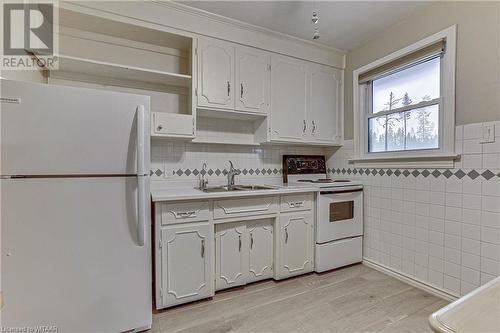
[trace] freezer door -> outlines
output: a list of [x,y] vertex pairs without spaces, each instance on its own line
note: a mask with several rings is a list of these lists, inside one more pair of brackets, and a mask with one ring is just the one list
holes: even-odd
[[[0,313],[3,327],[14,327],[57,326],[59,332],[121,332],[150,326],[152,313],[150,219],[146,221],[146,243],[141,247],[138,238],[137,202],[138,188],[137,176],[128,178],[32,179],[1,180],[1,211],[2,231],[1,235],[2,271],[1,287],[4,298],[4,306]],[[149,199],[146,210],[150,211]]]
[[[137,150],[138,132],[142,133],[145,144],[145,162],[149,173],[149,97],[145,96],[88,89],[4,80],[0,81],[1,112],[1,175],[121,174],[137,174]],[[138,131],[137,126],[137,111],[142,104],[145,111],[144,128]]]

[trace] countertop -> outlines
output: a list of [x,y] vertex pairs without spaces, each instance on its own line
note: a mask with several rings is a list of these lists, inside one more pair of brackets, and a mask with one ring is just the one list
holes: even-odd
[[275,186],[276,188],[272,189],[245,191],[217,192],[215,193],[206,193],[191,186],[175,186],[164,184],[160,185],[153,185],[151,190],[152,202],[188,200],[200,199],[231,198],[254,196],[287,194],[297,193],[316,192],[320,189],[310,185],[299,185],[295,184],[291,185],[285,184],[278,185],[274,184],[258,184],[261,185],[266,185]]
[[500,277],[497,278],[480,287],[443,308],[432,314],[429,319],[431,328],[436,332],[444,333],[467,332],[500,332]]

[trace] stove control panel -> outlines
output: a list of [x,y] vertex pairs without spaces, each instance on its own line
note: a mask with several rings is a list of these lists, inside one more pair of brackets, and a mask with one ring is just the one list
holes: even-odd
[[326,174],[326,167],[325,156],[321,155],[283,155],[283,180],[286,184],[288,175],[307,174]]

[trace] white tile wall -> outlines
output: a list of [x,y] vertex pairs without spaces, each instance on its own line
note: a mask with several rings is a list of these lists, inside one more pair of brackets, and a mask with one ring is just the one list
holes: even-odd
[[[495,277],[500,275],[500,177],[495,177],[487,181],[482,175],[472,180],[468,175],[459,180],[456,176],[449,177],[418,176],[358,175],[349,174],[349,178],[361,179],[365,185],[365,230],[364,257],[396,271],[457,296],[465,294]],[[480,175],[486,168],[497,174],[500,170],[500,122],[496,122],[496,142],[479,144],[482,133],[480,123],[456,127],[456,144],[458,152],[463,152],[461,161],[456,162],[454,172],[461,168],[466,174],[474,168]],[[354,169],[347,161],[352,155],[353,151],[351,143],[338,150],[329,160],[328,166],[335,169]],[[346,178],[347,174],[335,175],[333,177]]]
[[[314,154],[332,156],[332,149],[291,146],[258,146],[258,147],[238,145],[194,144],[190,143],[157,141],[153,140],[151,148],[151,162],[152,180],[179,183],[195,184],[199,176],[192,173],[179,175],[175,174],[179,170],[201,171],[203,163],[207,163],[207,168],[214,170],[218,169],[223,170],[229,168],[229,160],[233,161],[235,168],[242,169],[260,169],[282,170],[282,155],[287,154]],[[273,183],[282,181],[282,173],[265,174],[266,176],[247,173],[246,175],[241,174],[236,178],[245,181],[256,181],[260,183]],[[227,178],[222,174],[218,176],[214,174],[207,177],[210,184],[222,183]]]

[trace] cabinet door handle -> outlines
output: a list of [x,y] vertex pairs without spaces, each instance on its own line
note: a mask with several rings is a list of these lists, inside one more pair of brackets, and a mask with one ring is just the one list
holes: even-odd
[[316,129],[315,121],[313,119],[312,124],[312,134],[314,134]]
[[305,133],[307,124],[306,125],[306,120],[303,120],[303,133]]
[[201,257],[204,258],[205,252],[205,240],[201,240]]
[[253,233],[250,233],[251,242],[250,245],[250,249],[254,248],[253,247],[254,240],[253,239]]
[[243,83],[240,83],[240,98],[243,98],[244,90]]
[[285,228],[285,245],[287,242],[289,237],[287,228]]
[[239,242],[238,249],[240,253],[241,251],[242,241],[241,240],[241,235],[237,237],[239,237]]
[[227,81],[227,95],[229,98],[230,94],[230,83],[231,82]]

